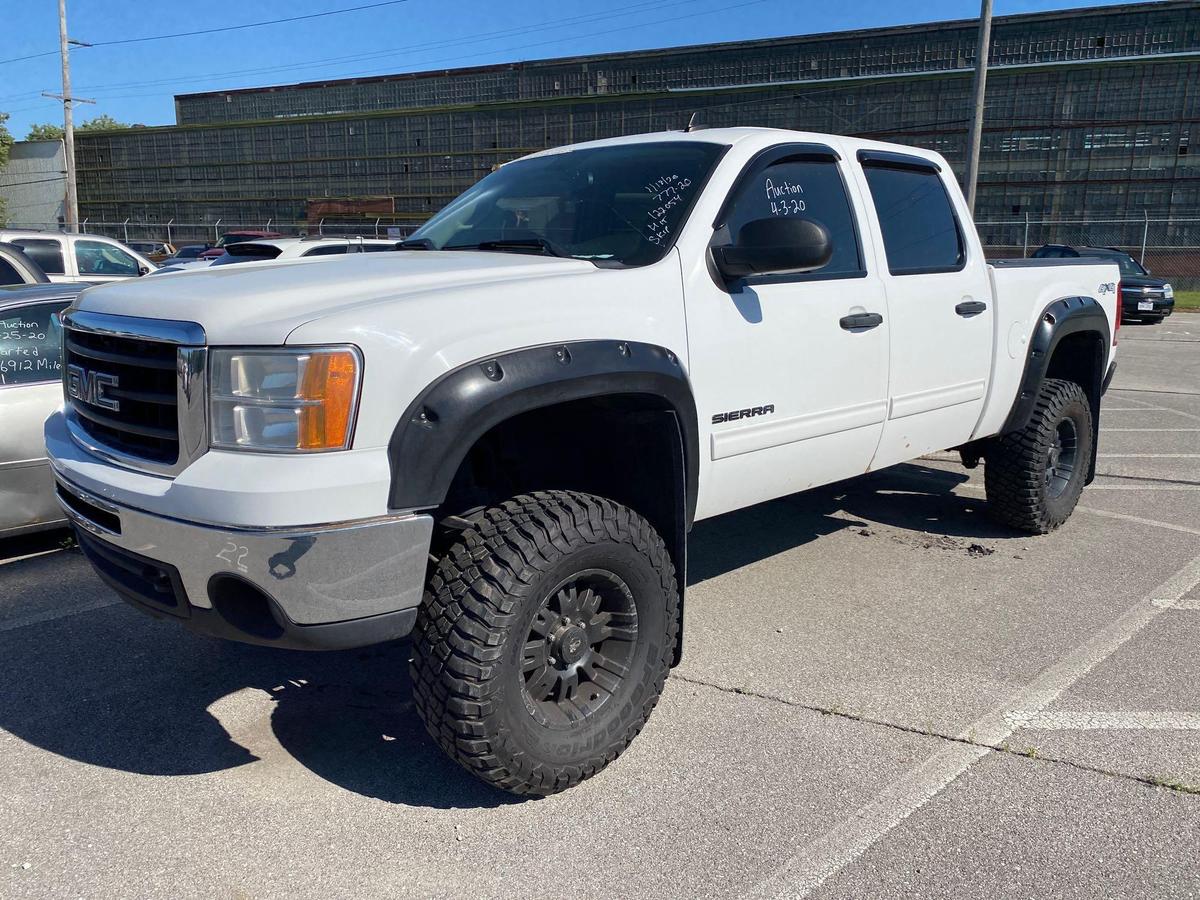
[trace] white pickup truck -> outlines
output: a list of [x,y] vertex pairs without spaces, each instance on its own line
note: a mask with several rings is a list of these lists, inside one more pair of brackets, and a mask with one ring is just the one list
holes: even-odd
[[515,793],[548,794],[579,783],[616,758],[645,724],[681,651],[687,535],[694,521],[954,447],[971,468],[984,458],[988,503],[1003,523],[1040,533],[1064,523],[1094,470],[1099,403],[1114,367],[1118,267],[1090,260],[986,262],[959,189],[943,158],[929,151],[825,135],[745,128],[640,135],[549,150],[503,165],[442,210],[395,252],[227,267],[90,288],[64,316],[64,405],[44,427],[60,500],[99,576],[136,607],[211,635],[285,648],[338,649],[413,636],[412,682],[416,706],[436,741],[477,777]]

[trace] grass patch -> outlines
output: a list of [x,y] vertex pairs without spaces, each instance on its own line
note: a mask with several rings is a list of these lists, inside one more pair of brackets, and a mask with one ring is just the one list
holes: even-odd
[[1188,291],[1176,291],[1175,296],[1175,308],[1178,310],[1182,309],[1193,310],[1200,310],[1200,290],[1190,290]]

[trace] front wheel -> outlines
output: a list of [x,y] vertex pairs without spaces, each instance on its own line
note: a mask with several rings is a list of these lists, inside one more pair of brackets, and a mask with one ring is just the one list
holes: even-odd
[[1058,379],[1044,379],[1029,422],[1024,428],[996,440],[986,453],[985,486],[989,510],[993,517],[1016,529],[1032,533],[1046,533],[1058,527],[1068,519],[1078,502],[1091,461],[1095,436],[1093,418],[1086,395],[1078,384]]
[[640,515],[609,500],[576,492],[552,491],[518,496],[478,514],[437,563],[418,615],[411,666],[415,705],[429,732],[450,756],[483,781],[517,794],[547,795],[573,786],[611,763],[640,731],[658,701],[672,660],[677,628],[678,593],[673,565],[662,539]]

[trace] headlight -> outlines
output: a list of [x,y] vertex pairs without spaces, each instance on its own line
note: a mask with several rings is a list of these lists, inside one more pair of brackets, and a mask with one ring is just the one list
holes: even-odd
[[350,347],[307,347],[291,349],[215,349],[210,352],[210,445],[215,448],[292,452],[308,452],[347,449],[350,445],[362,367],[358,351]]
[[1172,299],[1174,295],[1173,286],[1170,284],[1164,284],[1163,290],[1164,298],[1168,299]]

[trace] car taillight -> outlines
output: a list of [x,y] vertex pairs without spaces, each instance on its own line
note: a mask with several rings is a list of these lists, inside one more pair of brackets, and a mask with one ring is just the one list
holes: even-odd
[[1118,342],[1118,333],[1121,325],[1123,301],[1122,286],[1121,282],[1117,282],[1115,317],[1115,324],[1112,341],[1113,346],[1116,346]]

